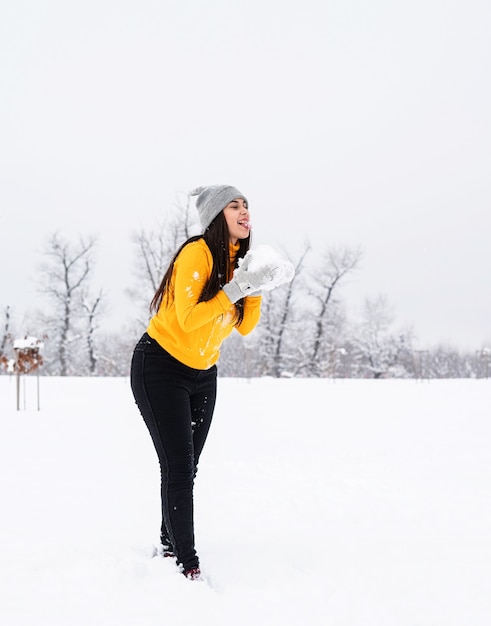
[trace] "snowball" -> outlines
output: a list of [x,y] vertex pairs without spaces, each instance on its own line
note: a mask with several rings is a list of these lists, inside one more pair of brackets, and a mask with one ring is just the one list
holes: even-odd
[[291,262],[281,257],[271,246],[263,244],[249,251],[246,256],[250,259],[247,266],[247,271],[256,271],[262,267],[267,266],[273,266],[278,268],[272,281],[262,287],[263,290],[271,290],[283,284],[292,281],[294,274],[294,268]]

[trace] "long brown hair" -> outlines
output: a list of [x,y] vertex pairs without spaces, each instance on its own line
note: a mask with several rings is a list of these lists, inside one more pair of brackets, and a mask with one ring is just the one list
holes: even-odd
[[[229,278],[231,272],[229,250],[229,230],[222,210],[216,217],[202,235],[194,236],[185,241],[175,254],[150,304],[150,312],[153,314],[157,312],[162,304],[165,296],[167,302],[175,261],[183,248],[190,243],[203,239],[211,252],[213,262],[211,274],[200,295],[198,302],[208,301],[217,295]],[[238,264],[239,259],[245,255],[250,246],[251,238],[250,233],[247,238],[239,240],[239,249],[236,255],[234,269]],[[239,325],[242,321],[244,314],[244,298],[235,303],[236,313],[236,320]]]

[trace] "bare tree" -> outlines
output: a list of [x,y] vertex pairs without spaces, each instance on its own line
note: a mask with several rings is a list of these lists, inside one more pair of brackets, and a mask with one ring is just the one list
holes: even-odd
[[95,338],[94,336],[97,329],[97,319],[100,312],[104,295],[101,289],[99,293],[93,300],[87,294],[83,293],[81,299],[81,303],[82,309],[85,313],[87,327],[86,330],[86,345],[89,363],[89,372],[91,376],[95,374],[98,361],[98,357],[95,345]]
[[[295,277],[290,283],[263,296],[261,321],[253,338],[257,348],[252,353],[256,360],[255,375],[286,376],[311,375],[315,376],[324,375],[328,369],[332,370],[338,355],[333,353],[331,343],[332,337],[345,320],[341,308],[334,295],[342,281],[348,273],[355,269],[361,257],[361,251],[347,248],[339,250],[329,250],[308,274],[305,261],[312,248],[307,241],[302,252],[296,261],[291,260],[295,267]],[[342,340],[339,336],[340,347]]]
[[256,331],[246,337],[240,336],[235,332],[230,335],[222,345],[218,367],[219,375],[225,377],[233,377],[250,378],[260,376],[258,357],[258,335]]
[[385,295],[380,295],[375,298],[365,300],[362,322],[359,327],[353,342],[358,353],[362,372],[369,373],[373,378],[394,377],[407,377],[405,362],[411,362],[413,354],[412,345],[412,334],[410,330],[397,333],[392,332],[392,325],[395,318],[392,309]]
[[489,378],[491,374],[491,347],[482,346],[479,350],[476,350],[476,357],[474,361],[474,366],[472,369],[475,373],[476,378]]
[[10,308],[8,305],[5,309],[4,314],[5,317],[4,324],[0,346],[0,355],[4,354],[7,344],[10,338]]
[[[285,294],[282,302],[278,329],[276,335],[276,346],[274,350],[274,375],[280,376],[282,368],[284,340],[287,329],[288,318],[291,313],[292,302],[296,288],[300,279],[305,259],[311,248],[310,243],[307,242],[302,253],[296,263],[294,263],[295,273],[293,280],[288,283],[285,288]],[[283,293],[279,291],[277,293],[280,299]]]
[[133,240],[136,246],[136,286],[126,292],[136,302],[146,314],[150,300],[160,284],[164,272],[178,248],[186,240],[197,230],[197,221],[191,216],[190,197],[186,196],[186,201],[178,199],[171,210],[154,229],[141,229],[133,235]]
[[[93,238],[85,239],[81,237],[76,245],[61,237],[57,232],[50,236],[44,252],[48,260],[42,267],[43,272],[41,289],[54,304],[53,313],[47,318],[51,331],[51,340],[55,342],[54,358],[58,365],[53,368],[58,374],[65,376],[73,372],[73,368],[70,363],[70,347],[75,347],[82,337],[76,323],[80,316],[80,297],[89,280],[92,264],[92,256],[95,243]],[[71,356],[75,355],[72,349]]]
[[261,374],[277,377],[294,374],[298,367],[298,342],[292,340],[293,330],[297,322],[294,316],[294,307],[295,299],[302,281],[302,273],[306,257],[311,249],[310,243],[306,242],[302,252],[296,261],[289,257],[295,268],[295,274],[293,280],[280,288],[269,293],[265,293],[263,298],[262,315],[259,330],[260,337],[258,354],[261,358],[261,362],[258,366],[258,370]]
[[7,349],[7,344],[11,341],[10,326],[10,308],[11,307],[7,306],[4,312],[5,318],[0,345],[0,373],[2,369],[8,370],[9,364],[9,358],[6,353]]
[[[465,378],[488,377],[489,373],[486,361],[480,363],[481,368],[471,353],[463,353],[452,346],[440,344],[432,348],[425,356],[425,366],[427,378],[440,379]],[[478,350],[476,356],[481,354]]]
[[340,334],[340,329],[344,322],[344,315],[336,296],[340,286],[346,276],[357,268],[362,258],[361,248],[342,247],[342,248],[328,248],[310,274],[307,284],[308,295],[314,304],[309,310],[309,317],[314,322],[311,337],[311,350],[308,370],[310,375],[320,375],[325,368],[332,370],[333,360],[337,346],[335,345],[338,338],[339,343],[343,338],[335,336]]

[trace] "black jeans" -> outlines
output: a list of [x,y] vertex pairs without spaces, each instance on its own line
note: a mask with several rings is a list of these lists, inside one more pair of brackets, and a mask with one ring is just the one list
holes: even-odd
[[210,426],[215,405],[217,372],[215,365],[207,370],[199,370],[188,367],[170,355],[153,339],[146,332],[135,347],[131,367],[131,386],[137,404],[152,438],[159,459],[161,474],[162,525],[161,537],[169,537],[178,561],[186,570],[199,565],[194,543],[193,498],[193,487],[198,463]]

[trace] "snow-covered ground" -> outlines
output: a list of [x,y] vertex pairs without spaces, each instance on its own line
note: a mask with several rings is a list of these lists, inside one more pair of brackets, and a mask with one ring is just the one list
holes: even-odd
[[34,376],[25,381],[26,410],[15,410],[15,380],[3,375],[0,379],[0,623],[5,626],[180,625],[202,624],[230,626],[320,625],[347,626],[488,626],[491,619],[491,380],[433,381],[219,380],[219,396],[215,417],[196,481],[196,541],[207,583],[186,581],[171,560],[151,557],[159,528],[159,471],[151,440],[133,402],[127,379],[41,379],[41,411],[36,411]]

